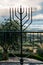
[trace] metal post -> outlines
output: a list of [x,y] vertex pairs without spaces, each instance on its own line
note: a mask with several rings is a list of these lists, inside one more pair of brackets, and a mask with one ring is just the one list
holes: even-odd
[[21,41],[21,55],[20,64],[23,65],[23,61],[22,52],[22,7],[20,7],[20,29]]
[[34,51],[34,31],[33,34],[33,45],[32,43],[33,49],[33,53]]

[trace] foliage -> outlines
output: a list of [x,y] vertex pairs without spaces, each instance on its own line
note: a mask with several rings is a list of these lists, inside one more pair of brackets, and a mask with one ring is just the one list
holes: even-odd
[[43,49],[39,48],[37,51],[37,54],[42,57],[43,57]]
[[[2,22],[0,29],[0,45],[3,49],[3,54],[5,55],[3,55],[5,59],[7,59],[8,53],[8,49],[12,48],[13,49],[15,50],[16,47],[20,47],[18,45],[18,38],[19,34],[18,33],[14,33],[13,31],[17,31],[19,28],[20,27],[16,24],[14,23],[19,21],[14,21],[16,22],[12,21],[10,22],[6,22],[3,24]],[[15,45],[15,46],[14,47],[14,45]],[[6,56],[6,57],[5,58],[5,56]]]
[[[2,32],[0,32],[0,44],[2,47],[5,46],[6,48],[8,48],[10,44],[11,45],[11,44],[16,42],[17,43],[18,40],[17,40],[18,39],[18,33],[11,32],[11,31],[17,31],[17,29],[19,29],[18,25],[14,23],[14,21],[11,21],[11,22],[5,22],[4,24],[2,22],[1,27],[0,29]],[[16,21],[17,23],[18,21]],[[16,28],[18,28],[16,29]],[[3,32],[4,31],[4,32]],[[10,31],[10,32],[9,32]]]
[[43,57],[42,57],[38,55],[34,55],[32,54],[27,57],[30,58],[36,59],[42,61],[43,61]]

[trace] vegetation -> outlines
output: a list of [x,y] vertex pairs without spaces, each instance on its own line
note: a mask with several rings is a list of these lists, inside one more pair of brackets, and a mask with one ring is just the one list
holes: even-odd
[[[14,21],[11,21],[11,22],[5,22],[4,24],[3,23],[1,24],[0,31],[2,31],[2,32],[0,32],[0,45],[3,48],[3,58],[6,59],[8,58],[8,50],[11,49],[11,48],[15,50],[17,46],[18,47],[18,37],[19,37],[19,34],[18,33],[14,33],[13,31],[17,31],[17,29],[19,29],[19,27],[17,26],[17,24],[14,23]],[[15,22],[17,22],[16,20]],[[16,29],[16,28],[18,28]]]
[[39,48],[37,51],[37,54],[42,57],[43,57],[43,49]]
[[[15,57],[16,56],[20,57],[20,41],[19,40],[20,40],[20,34],[19,33],[14,33],[14,31],[16,32],[17,31],[20,30],[19,24],[18,21],[15,21],[15,22],[14,21],[11,21],[11,22],[6,22],[1,24],[0,29],[1,32],[0,32],[0,45],[2,47],[2,50],[0,50],[0,60],[4,59],[5,60],[8,59],[8,57],[12,57],[12,56]],[[30,34],[29,35],[25,33],[22,34],[23,35],[23,38],[22,39],[23,39],[23,54],[22,55],[23,57],[34,58],[34,59],[37,59],[43,61],[43,44],[42,43],[43,43],[43,40],[42,41],[39,34],[37,39],[37,35],[34,35],[34,38],[33,38],[33,35],[31,35],[31,37],[29,37],[30,36]],[[34,49],[36,48],[37,50],[36,50],[36,53],[33,52]],[[12,51],[12,50],[14,50],[14,52],[10,52],[10,50]],[[43,35],[42,35],[42,38],[43,38]],[[17,24],[15,22],[17,22]],[[19,53],[18,53],[19,50]],[[3,50],[3,52],[2,51]],[[18,25],[17,24],[18,24]],[[2,31],[3,31],[3,32]],[[10,52],[10,53],[9,52]]]

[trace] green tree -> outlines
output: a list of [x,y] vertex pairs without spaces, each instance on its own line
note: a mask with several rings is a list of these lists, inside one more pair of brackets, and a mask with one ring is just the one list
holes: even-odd
[[[14,31],[17,32],[15,31],[19,30],[19,25],[14,22],[19,22],[17,21],[13,21],[9,22],[5,22],[4,25],[2,22],[0,29],[1,33],[0,31],[0,47],[1,45],[4,51],[4,56],[3,54],[4,58],[5,59],[9,58],[7,57],[8,53],[8,49],[12,48],[15,49],[16,47],[20,47],[18,45],[18,40],[19,34],[17,33],[14,33]],[[14,45],[15,45],[15,46],[14,47]]]

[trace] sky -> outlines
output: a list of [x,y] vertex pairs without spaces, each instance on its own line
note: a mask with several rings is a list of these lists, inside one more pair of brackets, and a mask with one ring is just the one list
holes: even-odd
[[[32,19],[33,19],[33,23],[30,25],[28,29],[34,28],[32,29],[36,28],[34,29],[42,29],[43,31],[43,0],[0,0],[0,16],[4,17],[2,16],[5,15],[7,12],[7,8],[14,7],[12,8],[17,7],[15,8],[20,7],[20,5],[25,8],[27,7],[28,8],[32,7],[33,9],[36,8],[36,10],[33,14]],[[27,25],[26,23],[25,27]],[[6,9],[6,10],[5,11],[5,9]],[[1,19],[1,18],[0,17],[0,19]]]
[[25,7],[39,7],[40,9],[41,4],[43,1],[43,0],[35,0],[37,1],[33,0],[0,0],[0,7],[11,7],[16,6],[17,7],[21,5]]

